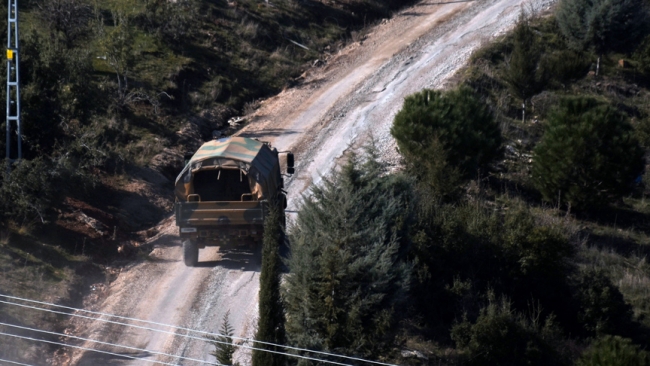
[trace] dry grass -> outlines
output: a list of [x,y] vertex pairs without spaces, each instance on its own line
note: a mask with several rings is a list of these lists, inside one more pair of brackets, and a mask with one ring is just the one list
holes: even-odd
[[[87,257],[70,255],[58,247],[38,242],[31,238],[5,234],[0,243],[0,293],[25,298],[48,302],[63,303],[70,304],[70,295],[81,290],[81,278],[75,273],[74,266],[89,260]],[[26,308],[5,304],[0,304],[0,321],[24,326],[52,331],[60,331],[67,320],[66,317]],[[45,360],[44,355],[51,354],[51,350],[48,345],[14,338],[3,337],[0,343],[0,353],[5,358],[36,364],[41,364]],[[20,334],[42,338],[42,334],[22,331],[8,327],[0,327],[1,331],[14,334]],[[0,300],[7,301],[6,297]]]

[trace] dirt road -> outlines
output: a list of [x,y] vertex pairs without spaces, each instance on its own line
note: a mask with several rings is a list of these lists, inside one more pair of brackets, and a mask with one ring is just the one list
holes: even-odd
[[[549,7],[553,0],[504,0],[444,1],[424,0],[370,30],[362,39],[327,59],[325,65],[307,72],[301,85],[287,90],[263,103],[239,134],[269,141],[281,150],[291,149],[296,153],[297,173],[288,183],[290,209],[295,209],[305,188],[335,167],[338,159],[348,149],[357,147],[373,136],[381,151],[383,159],[394,166],[398,164],[398,156],[389,133],[390,125],[405,96],[425,88],[439,88],[461,67],[473,50],[513,26],[524,2],[529,9],[540,11]],[[152,239],[155,248],[148,259],[123,270],[89,307],[93,310],[208,331],[217,331],[227,310],[237,337],[253,337],[257,316],[257,294],[259,287],[259,254],[243,250],[203,249],[200,254],[201,268],[186,268],[182,262],[180,244],[173,221],[169,219],[159,224],[159,234]],[[149,353],[135,353],[119,348],[104,346],[99,348],[142,359],[137,361],[114,356],[105,356],[89,352],[72,354],[67,363],[74,365],[123,364],[144,365],[153,359],[186,365],[201,365],[198,361],[181,360],[153,354],[159,352],[214,362],[211,344],[202,341],[173,335],[174,330],[167,329],[171,334],[94,322],[73,324],[68,331],[87,337],[149,350]],[[250,365],[250,353],[241,348],[234,357],[242,365]]]

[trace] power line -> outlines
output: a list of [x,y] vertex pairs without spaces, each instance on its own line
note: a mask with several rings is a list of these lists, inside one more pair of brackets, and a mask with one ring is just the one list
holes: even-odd
[[[95,320],[118,325],[129,326],[134,328],[158,332],[207,342],[207,341],[221,344],[232,345],[243,348],[282,355],[297,358],[320,362],[325,363],[342,366],[353,366],[348,364],[301,355],[294,354],[266,349],[250,346],[233,344],[228,342],[220,341],[216,339],[212,339],[197,337],[186,334],[185,335],[158,329],[146,327],[125,323],[101,319],[75,314],[66,313],[58,311],[40,308],[32,306],[4,301],[0,300],[0,303],[14,305],[26,308],[44,311],[57,314],[72,316],[93,320]],[[192,331],[220,337],[229,337],[222,335],[188,329],[190,331]],[[276,346],[283,347],[281,344]]]
[[35,366],[33,365],[27,364],[14,361],[4,359],[0,359],[0,363],[3,362],[17,365],[26,366]]
[[171,366],[177,366],[179,365],[161,361],[149,360],[132,356],[105,351],[95,349],[58,342],[41,339],[34,338],[25,336],[21,336],[2,332],[0,332],[0,335],[3,335],[16,338],[41,342],[62,346],[75,348],[83,350],[96,352],[110,355],[114,356],[127,358],[131,359],[144,361],[148,362]]
[[[234,340],[241,340],[247,342],[253,341],[257,343],[267,345],[279,347],[289,350],[308,352],[313,354],[317,354],[336,357],[354,361],[358,361],[377,365],[388,366],[398,366],[398,365],[363,359],[355,357],[335,354],[326,352],[307,349],[283,345],[268,342],[253,340],[246,338],[234,336],[230,336],[217,333],[213,333],[162,323],[146,320],[134,318],[76,308],[45,302],[1,294],[0,297],[5,297],[11,299],[18,300],[56,307],[76,311],[83,312],[95,315],[112,317],[120,319],[135,321],[177,329],[207,335],[233,339]],[[98,318],[88,317],[82,315],[59,312],[10,302],[5,302],[0,300],[0,303],[4,303],[31,308],[38,310],[96,320],[115,324],[129,326],[149,330],[170,333],[163,330],[139,326],[126,323],[110,321]],[[242,345],[235,346],[256,350],[265,350],[253,347]],[[183,336],[198,339],[198,338],[187,335],[177,334]],[[229,343],[214,340],[216,343],[229,344]],[[318,359],[310,359],[323,362],[332,362]],[[293,357],[300,357],[299,355],[289,354]]]
[[[122,345],[105,342],[81,337],[54,332],[44,330],[21,326],[5,323],[0,322],[0,326],[6,326],[15,328],[25,330],[59,336],[71,338],[110,346],[115,347],[119,347],[137,351],[141,351],[150,353],[154,355],[166,356],[209,364],[214,364],[211,362],[187,357],[164,353],[162,352],[151,351],[144,349]],[[227,365],[216,363],[217,366],[230,366],[232,365]]]

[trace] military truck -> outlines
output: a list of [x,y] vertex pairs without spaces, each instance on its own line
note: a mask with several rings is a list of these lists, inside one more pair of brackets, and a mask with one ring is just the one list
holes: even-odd
[[[262,239],[265,214],[270,199],[274,199],[286,208],[286,196],[283,190],[284,184],[280,166],[279,152],[269,144],[245,137],[228,137],[210,141],[202,145],[191,157],[186,157],[186,165],[175,181],[175,216],[180,236],[183,241],[183,253],[185,265],[192,267],[198,263],[199,249],[208,246],[259,243]],[[294,157],[289,151],[286,155],[287,174],[294,174]]]

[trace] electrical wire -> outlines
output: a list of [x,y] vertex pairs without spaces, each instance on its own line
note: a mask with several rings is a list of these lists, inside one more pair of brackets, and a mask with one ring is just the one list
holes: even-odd
[[[153,355],[166,356],[181,359],[187,360],[194,361],[206,364],[214,364],[211,362],[198,359],[159,352],[123,345],[115,344],[91,339],[70,335],[38,329],[5,323],[0,322],[0,326],[6,326],[29,331],[37,332],[80,340],[114,347],[118,347],[138,351],[147,352]],[[227,365],[216,363],[217,366],[233,366],[231,365]]]
[[[247,338],[231,336],[203,331],[140,319],[99,312],[76,308],[45,302],[1,294],[0,297],[51,306],[95,315],[104,316],[156,325],[212,336],[227,338],[234,340],[241,340],[247,342],[253,341],[259,344],[274,346],[283,348],[289,350],[299,351],[328,356],[341,358],[353,361],[357,361],[384,366],[398,366],[398,365],[363,359],[355,357],[335,354],[326,352],[307,349],[254,340]],[[0,300],[0,303],[3,303],[31,308],[38,310],[52,312],[60,314],[96,320],[121,325],[161,332],[166,332],[162,330],[134,325],[126,323],[110,321],[98,318],[88,317],[82,315],[59,312],[53,310],[34,307]],[[235,345],[235,346],[266,351],[265,350],[243,345]],[[182,336],[193,338],[197,338],[188,335],[176,334]],[[229,343],[213,340],[217,343],[230,344]],[[299,357],[299,355],[289,354],[293,357]],[[312,359],[324,362],[331,362],[323,360]]]
[[0,332],[0,335],[39,342],[42,342],[56,345],[75,348],[83,350],[96,352],[110,355],[120,357],[160,364],[164,365],[175,366],[179,366],[178,364],[174,364],[161,361],[149,360],[132,356],[105,351],[95,349],[58,342],[40,339],[25,336],[21,336],[8,333]]
[[27,364],[14,361],[4,359],[0,359],[0,363],[4,362],[7,363],[23,366],[35,366],[33,365]]
[[[153,328],[146,327],[125,323],[101,319],[75,314],[66,313],[53,310],[45,309],[22,304],[13,303],[0,300],[0,303],[9,304],[32,309],[44,311],[57,314],[72,316],[93,320],[97,320],[108,323],[119,325],[129,326],[134,328],[158,332],[178,336],[185,337],[206,342],[207,341],[221,344],[230,345],[243,348],[293,357],[303,359],[325,363],[343,366],[353,366],[348,364],[301,355],[292,354],[285,352],[276,351],[255,347],[243,345],[239,345],[214,339],[197,337],[186,334],[186,335],[176,333]],[[209,334],[208,332],[196,331],[197,332]],[[284,347],[280,345],[279,347]]]

